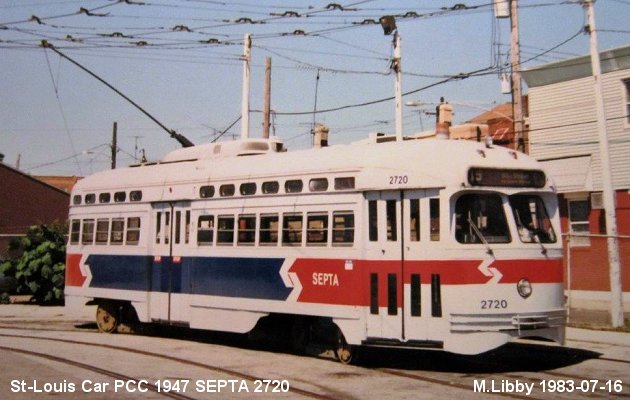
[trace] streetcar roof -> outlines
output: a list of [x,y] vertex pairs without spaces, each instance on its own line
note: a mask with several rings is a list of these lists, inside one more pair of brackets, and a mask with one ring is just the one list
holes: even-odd
[[[80,180],[75,186],[74,192],[81,192],[136,188],[193,183],[206,184],[250,181],[262,179],[289,179],[338,176],[353,176],[356,180],[355,190],[380,190],[402,188],[434,188],[466,184],[466,174],[470,167],[529,169],[542,169],[540,164],[527,155],[497,146],[488,147],[482,143],[460,140],[408,140],[400,142],[374,143],[359,143],[285,152],[273,150],[278,141],[263,139],[248,139],[247,142],[258,145],[242,147],[243,141],[239,141],[200,145],[176,150],[166,155],[160,162],[100,172]],[[389,182],[393,176],[406,176],[405,182]],[[271,144],[267,149],[260,144],[267,141]],[[222,151],[217,151],[217,146],[221,146]]]

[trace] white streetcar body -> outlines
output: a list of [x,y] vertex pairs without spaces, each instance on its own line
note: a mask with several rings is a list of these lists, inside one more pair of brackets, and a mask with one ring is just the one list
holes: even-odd
[[277,315],[327,322],[336,327],[347,344],[438,349],[465,354],[478,354],[520,337],[542,337],[563,343],[566,314],[564,305],[559,212],[553,185],[536,161],[521,153],[469,141],[439,140],[411,140],[383,143],[362,143],[288,152],[279,151],[276,140],[250,139],[177,149],[157,163],[100,172],[77,182],[71,197],[69,244],[67,248],[66,305],[114,304],[132,307],[140,321],[179,324],[194,328],[244,333],[251,331],[262,318]]

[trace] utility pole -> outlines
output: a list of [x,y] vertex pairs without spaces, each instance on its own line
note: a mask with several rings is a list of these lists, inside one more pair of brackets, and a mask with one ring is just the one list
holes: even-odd
[[251,34],[247,33],[244,36],[243,71],[242,103],[241,122],[241,139],[247,139],[249,136],[249,106],[250,84],[250,71],[251,49]]
[[401,61],[400,36],[397,29],[394,32],[394,58],[392,62],[392,68],[395,73],[395,115],[396,141],[403,141],[402,102],[402,78]]
[[116,169],[117,144],[117,122],[114,122],[113,125],[112,139],[111,152],[111,169]]
[[270,57],[265,58],[265,77],[263,91],[264,89],[263,102],[263,131],[262,138],[269,138],[270,130],[270,108],[271,86],[271,64],[272,62]]
[[524,124],[523,115],[522,90],[520,56],[519,30],[518,19],[518,0],[510,0],[510,13],[511,35],[511,71],[513,119],[514,141],[514,149],[525,151],[524,140]]
[[603,192],[609,265],[609,272],[611,295],[611,320],[613,328],[624,326],[623,297],[621,271],[620,264],[616,215],[615,193],[612,181],[612,172],[609,154],[609,145],[606,125],[605,108],[603,97],[600,60],[597,45],[597,35],[593,4],[594,0],[585,0],[582,5],[586,9],[588,24],[588,32],[590,36],[590,43],[591,63],[595,93],[599,147],[601,162]]

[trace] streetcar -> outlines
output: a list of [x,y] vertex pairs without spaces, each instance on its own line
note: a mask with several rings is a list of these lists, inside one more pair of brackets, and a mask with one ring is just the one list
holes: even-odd
[[278,138],[252,138],[199,145],[170,152],[160,161],[100,172],[79,181],[71,192],[65,290],[66,307],[97,306],[96,319],[100,331],[111,332],[128,322],[161,323],[197,329],[247,333],[266,323],[282,329],[296,350],[315,342],[328,344],[342,362],[349,363],[360,347],[371,346],[439,350],[463,354],[481,354],[517,338],[536,337],[563,343],[566,320],[558,202],[554,183],[539,163],[525,154],[483,142],[429,139],[393,141],[375,134],[367,141],[287,152]]

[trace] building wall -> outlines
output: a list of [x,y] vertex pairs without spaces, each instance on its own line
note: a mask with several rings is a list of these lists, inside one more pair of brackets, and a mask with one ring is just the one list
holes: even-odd
[[[530,155],[540,160],[580,155],[592,155],[593,190],[602,191],[601,170],[601,161],[599,154],[597,122],[593,78],[588,77],[544,86],[529,88]],[[630,79],[630,69],[607,73],[602,76],[602,81],[607,123],[607,128],[610,146],[610,157],[613,174],[613,184],[616,189],[630,189],[630,141],[630,123],[623,117],[627,114],[623,81]]]
[[[567,289],[582,291],[610,291],[610,285],[607,244],[607,238],[594,236],[590,237],[590,246],[570,246],[565,235],[564,240],[564,260]],[[630,194],[626,191],[617,191],[616,195],[617,207],[617,223],[619,236],[630,236]],[[619,243],[621,266],[622,272],[622,286],[624,292],[630,292],[630,243],[630,239],[621,238]],[[604,210],[591,208],[589,216],[589,233],[593,235],[605,235],[606,231],[605,226]],[[569,232],[569,226],[567,200],[563,195],[560,199],[561,209],[561,220],[563,232]]]
[[0,190],[0,257],[7,257],[7,245],[11,239],[8,235],[18,235],[26,233],[29,226],[36,224],[49,224],[56,221],[63,223],[67,220],[69,205],[69,194],[35,179],[12,168],[0,163],[0,182],[2,182],[2,190]]

